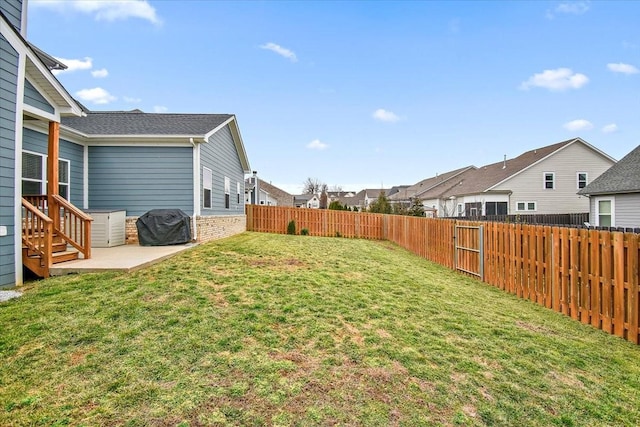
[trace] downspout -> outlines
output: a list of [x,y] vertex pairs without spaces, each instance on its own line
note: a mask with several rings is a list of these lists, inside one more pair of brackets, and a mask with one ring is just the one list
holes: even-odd
[[193,241],[197,240],[197,216],[199,216],[201,212],[200,209],[200,146],[195,142],[193,138],[189,138],[189,141],[193,148],[193,181],[194,185],[193,196],[193,210],[192,225]]

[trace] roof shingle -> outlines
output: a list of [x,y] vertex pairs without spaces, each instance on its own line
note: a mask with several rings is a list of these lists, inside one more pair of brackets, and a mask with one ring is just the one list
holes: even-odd
[[114,136],[135,135],[180,135],[187,136],[204,135],[234,116],[230,114],[185,114],[163,113],[144,113],[139,110],[126,111],[88,112],[86,117],[68,117],[62,118],[61,123],[64,125],[88,135],[110,135]]
[[639,145],[619,161],[598,177],[584,188],[579,191],[578,194],[587,195],[609,194],[620,193],[631,193],[640,192],[640,145]]

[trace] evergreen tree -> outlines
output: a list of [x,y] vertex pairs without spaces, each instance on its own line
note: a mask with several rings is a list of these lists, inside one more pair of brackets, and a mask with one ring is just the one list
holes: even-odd
[[369,212],[376,213],[392,214],[392,207],[384,191],[381,191],[379,196],[377,200],[371,203],[369,207]]
[[421,199],[417,197],[416,197],[412,199],[412,203],[407,213],[408,215],[413,216],[417,216],[424,217],[425,215],[425,211],[423,203]]
[[345,209],[338,200],[337,200],[330,202],[328,209],[333,210],[345,210]]

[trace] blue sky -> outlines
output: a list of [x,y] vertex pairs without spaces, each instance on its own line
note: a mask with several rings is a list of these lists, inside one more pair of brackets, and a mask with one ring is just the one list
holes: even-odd
[[640,1],[523,2],[307,1],[274,2],[174,1],[56,1],[29,0],[28,39],[69,66],[69,70],[56,75],[69,91],[91,110],[132,110],[184,113],[236,113],[252,168],[263,179],[296,194],[308,176],[349,191],[415,183],[424,178],[472,164],[479,166],[514,157],[525,151],[579,136],[618,160],[640,143]]

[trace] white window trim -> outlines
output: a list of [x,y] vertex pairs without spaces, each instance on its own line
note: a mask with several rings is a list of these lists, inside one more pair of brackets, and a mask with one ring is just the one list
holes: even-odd
[[[25,181],[40,183],[40,195],[47,195],[48,172],[47,168],[48,162],[48,155],[28,150],[23,150],[22,154],[28,154],[40,157],[41,163],[42,178],[40,179],[26,178],[22,177],[24,171],[21,166],[20,173],[20,182]],[[61,182],[59,179],[59,186],[63,185],[67,187],[67,200],[71,200],[71,161],[63,158],[58,158],[59,162],[63,162],[67,164],[67,170],[68,174],[67,178],[67,182]],[[22,192],[22,185],[20,184],[20,195]]]
[[42,175],[41,179],[27,178],[23,177],[24,172],[24,168],[21,168],[21,178],[20,182],[21,184],[20,189],[21,187],[20,193],[22,193],[22,181],[35,182],[40,183],[40,190],[39,194],[46,194],[47,190],[46,188],[47,176],[47,155],[27,150],[23,150],[23,154],[28,154],[40,157]]
[[[548,172],[543,172],[543,189],[547,190],[552,189],[556,189],[556,176],[555,172],[551,172],[547,171]],[[553,184],[552,188],[547,188],[546,184],[547,182],[546,178],[548,174],[552,175],[552,184]]]
[[[204,166],[203,165],[202,178],[202,189],[203,187],[202,196],[202,203],[203,209],[213,209],[213,177],[212,170]],[[209,206],[207,206],[207,201],[205,197],[205,190],[209,190],[210,198],[209,202]],[[206,172],[208,172],[210,180],[206,179]]]
[[67,200],[71,200],[71,163],[69,160],[63,159],[59,159],[59,162],[63,162],[67,164],[67,174],[68,174],[66,183],[64,183],[59,180],[59,186],[66,186],[67,192]]
[[583,188],[585,188],[584,187],[580,187],[580,175],[583,174],[585,175],[585,187],[587,186],[589,182],[588,179],[588,174],[589,173],[580,171],[576,173],[576,188],[579,190]]
[[[516,209],[516,212],[536,212],[537,210],[537,202],[535,201],[517,201],[515,205]],[[519,209],[518,205],[523,203],[525,208],[526,209]],[[535,204],[534,205],[534,209],[533,210],[529,209],[528,208],[531,203]]]
[[231,204],[230,199],[230,188],[231,184],[230,178],[225,176],[224,179],[224,185],[225,203],[225,207],[226,209],[230,209]]
[[458,203],[456,206],[456,216],[463,216],[464,212],[465,212],[464,208],[464,204],[462,203]]
[[615,222],[615,196],[603,196],[601,197],[595,197],[595,220],[596,226],[600,226],[600,222],[599,201],[611,201],[611,223],[610,227],[616,227]]
[[240,194],[241,196],[241,186],[240,182],[237,182],[237,201],[239,205],[241,200]]

